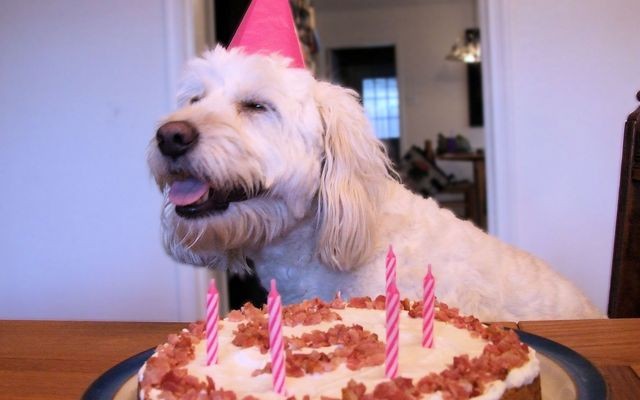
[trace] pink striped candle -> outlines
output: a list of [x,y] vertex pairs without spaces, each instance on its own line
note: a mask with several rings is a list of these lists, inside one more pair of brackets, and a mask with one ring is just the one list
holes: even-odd
[[206,315],[205,324],[206,346],[206,365],[217,364],[218,360],[219,343],[218,336],[219,303],[219,296],[214,278],[212,279],[206,296]]
[[268,321],[269,341],[271,357],[271,365],[273,380],[273,390],[280,395],[286,395],[286,390],[284,385],[286,372],[285,369],[285,358],[283,337],[282,330],[282,307],[281,298],[277,290],[275,279],[271,279],[271,286],[267,301],[268,309]]
[[386,275],[385,294],[388,296],[391,284],[396,284],[396,257],[394,253],[391,245],[390,244],[386,258]]
[[385,303],[386,315],[386,334],[385,357],[385,375],[388,379],[392,379],[396,377],[398,373],[399,351],[399,326],[400,308],[399,293],[395,284],[396,283],[392,283],[387,294]]
[[422,311],[423,323],[423,333],[422,346],[428,348],[434,348],[434,325],[435,303],[435,281],[431,269],[431,265],[428,265],[428,271],[423,280],[423,307]]

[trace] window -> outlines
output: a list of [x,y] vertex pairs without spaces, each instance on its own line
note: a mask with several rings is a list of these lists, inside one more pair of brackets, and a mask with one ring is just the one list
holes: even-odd
[[400,137],[399,106],[397,80],[395,77],[378,77],[374,78],[364,78],[362,82],[362,93],[363,103],[366,113],[372,124],[377,137],[381,139],[396,139]]

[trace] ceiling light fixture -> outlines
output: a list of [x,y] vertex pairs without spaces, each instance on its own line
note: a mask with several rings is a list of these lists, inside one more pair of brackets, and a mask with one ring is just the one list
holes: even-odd
[[457,61],[467,63],[479,63],[481,59],[480,32],[478,28],[473,28],[465,30],[464,40],[458,39],[445,59],[452,61]]

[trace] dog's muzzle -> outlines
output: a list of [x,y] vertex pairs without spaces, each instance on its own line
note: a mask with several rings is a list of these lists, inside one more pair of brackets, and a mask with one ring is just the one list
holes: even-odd
[[224,187],[216,187],[202,178],[185,171],[183,167],[188,164],[188,160],[181,159],[198,143],[199,133],[195,126],[186,121],[172,121],[164,124],[157,130],[156,135],[157,146],[161,154],[167,158],[167,162],[177,167],[171,174],[168,180],[169,184],[168,199],[175,207],[176,214],[184,218],[193,219],[215,214],[225,211],[231,203],[245,201],[262,193],[261,185],[250,190],[234,185],[224,185]]

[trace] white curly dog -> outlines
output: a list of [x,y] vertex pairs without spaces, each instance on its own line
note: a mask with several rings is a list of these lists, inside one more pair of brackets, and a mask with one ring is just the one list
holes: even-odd
[[148,157],[150,168],[166,199],[162,217],[164,243],[168,253],[180,262],[241,272],[246,269],[246,257],[254,261],[256,273],[265,288],[271,278],[276,278],[285,304],[313,297],[332,299],[339,290],[344,297],[384,294],[386,252],[391,243],[398,258],[397,283],[402,297],[421,298],[422,279],[430,263],[436,280],[436,297],[484,320],[514,320],[603,317],[577,288],[538,259],[504,243],[439,207],[433,200],[414,195],[396,180],[381,142],[376,139],[354,91],[316,80],[302,68],[287,68],[288,60],[275,55],[250,55],[218,47],[190,63],[179,92],[180,109],[166,117],[151,142]]

